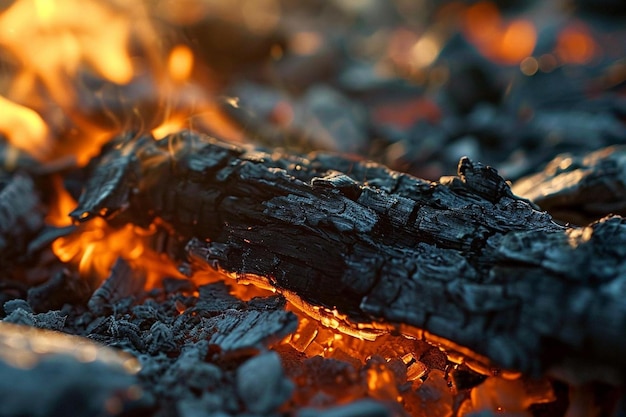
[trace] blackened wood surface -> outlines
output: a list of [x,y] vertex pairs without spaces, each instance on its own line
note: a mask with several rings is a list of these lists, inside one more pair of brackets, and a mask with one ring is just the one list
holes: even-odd
[[311,304],[337,309],[355,321],[386,321],[413,325],[468,347],[504,367],[539,373],[549,367],[603,374],[584,376],[611,379],[602,366],[607,365],[619,378],[624,376],[626,343],[626,223],[621,217],[608,218],[583,229],[565,228],[554,223],[550,217],[514,195],[493,169],[461,159],[457,175],[434,183],[389,170],[379,165],[320,154],[304,158],[226,145],[192,133],[182,133],[157,141],[144,137],[109,147],[72,216],[82,220],[102,212],[138,222],[158,216],[170,223],[187,240],[191,255],[213,266],[237,273],[262,275],[277,288],[294,292]]
[[513,186],[514,191],[531,199],[544,209],[550,212],[555,219],[576,224],[585,224],[610,214],[626,215],[626,145],[608,147],[589,153],[577,156],[566,154],[559,155],[548,164],[543,171],[519,180]]
[[37,231],[43,227],[44,213],[40,199],[33,180],[29,175],[22,174],[5,175],[0,171],[0,266],[4,267],[15,262],[16,258],[24,254],[31,239]]

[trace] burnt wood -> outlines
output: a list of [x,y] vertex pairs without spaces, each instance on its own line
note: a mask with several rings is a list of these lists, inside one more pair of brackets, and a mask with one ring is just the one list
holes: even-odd
[[44,226],[44,213],[39,194],[31,177],[25,173],[7,174],[0,171],[0,267],[4,268],[15,263],[18,258],[23,256],[30,241],[37,232]]
[[515,192],[532,200],[545,210],[549,211],[554,218],[562,221],[580,225],[588,223],[610,214],[626,215],[626,145],[615,145],[581,155],[563,154],[556,157],[540,172],[518,180],[512,187]]
[[493,169],[463,158],[458,165],[458,175],[431,182],[387,169],[380,165],[327,154],[312,154],[304,157],[229,145],[188,131],[156,141],[149,136],[121,138],[103,153],[72,217],[82,222],[96,215],[105,215],[112,221],[144,223],[160,216],[188,243],[187,251],[195,261],[241,275],[259,275],[279,290],[294,293],[310,304],[338,310],[355,322],[386,322],[415,326],[486,356],[496,365],[536,374],[549,370],[571,379],[601,379],[616,382],[624,378],[626,367],[626,272],[626,222],[620,217],[609,217],[583,228],[566,228],[555,223],[551,217],[526,200],[514,195],[505,181]]

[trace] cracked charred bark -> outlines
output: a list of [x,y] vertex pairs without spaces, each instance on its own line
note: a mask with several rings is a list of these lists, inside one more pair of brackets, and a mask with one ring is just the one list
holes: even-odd
[[618,381],[624,379],[626,364],[626,222],[620,217],[607,218],[582,229],[562,227],[527,201],[512,194],[506,182],[491,168],[462,158],[457,176],[430,183],[377,165],[319,153],[301,157],[224,144],[187,131],[156,141],[150,137],[122,138],[110,145],[92,165],[92,177],[72,216],[82,221],[101,214],[113,220],[146,223],[159,216],[175,228],[194,260],[235,273],[260,275],[279,290],[293,292],[310,304],[339,310],[354,322],[382,321],[415,326],[486,356],[497,365],[533,373],[549,370],[569,372],[570,377]]
[[549,211],[554,218],[564,222],[569,222],[580,225],[585,224],[610,214],[626,215],[626,146],[616,145],[581,155],[563,154],[556,157],[545,167],[543,171],[519,180],[513,185],[513,189],[517,194],[525,196],[531,199],[542,208]]

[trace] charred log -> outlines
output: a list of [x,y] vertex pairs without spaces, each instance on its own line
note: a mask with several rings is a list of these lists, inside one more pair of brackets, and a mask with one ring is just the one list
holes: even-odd
[[157,141],[145,136],[131,141],[122,139],[104,153],[73,215],[79,221],[101,213],[121,221],[145,222],[157,216],[170,223],[188,241],[187,250],[194,259],[241,276],[258,276],[282,292],[293,294],[310,304],[341,312],[354,323],[382,322],[415,326],[486,356],[498,366],[537,373],[550,369],[585,379],[622,380],[626,369],[626,306],[623,301],[626,278],[626,222],[620,217],[607,218],[584,228],[565,228],[527,201],[513,194],[507,184],[493,169],[462,158],[456,176],[430,182],[388,170],[380,165],[321,154],[300,157],[231,146],[191,133],[182,133]]
[[580,156],[564,154],[558,156],[550,162],[542,172],[521,179],[514,184],[513,189],[517,194],[522,195],[534,201],[543,209],[548,211],[555,219],[580,225],[585,224],[610,214],[626,215],[626,146],[612,146]]

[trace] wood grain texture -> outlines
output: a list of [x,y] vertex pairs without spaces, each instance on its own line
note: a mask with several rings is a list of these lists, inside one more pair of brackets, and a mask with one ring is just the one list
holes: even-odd
[[[236,274],[256,274],[278,289],[297,294],[309,304],[338,310],[355,322],[381,321],[415,326],[469,348],[489,358],[496,365],[538,374],[549,369],[586,379],[620,380],[625,377],[626,361],[626,222],[620,217],[607,218],[583,228],[567,228],[556,224],[548,214],[538,211],[533,204],[512,194],[506,182],[492,169],[464,158],[459,162],[458,175],[432,183],[373,164],[325,154],[314,154],[303,157],[232,146],[187,131],[156,141],[149,137],[122,139],[104,153],[73,215],[78,221],[103,212],[117,221],[149,222],[158,216],[172,225],[194,259]],[[123,177],[100,175],[111,163]]]

